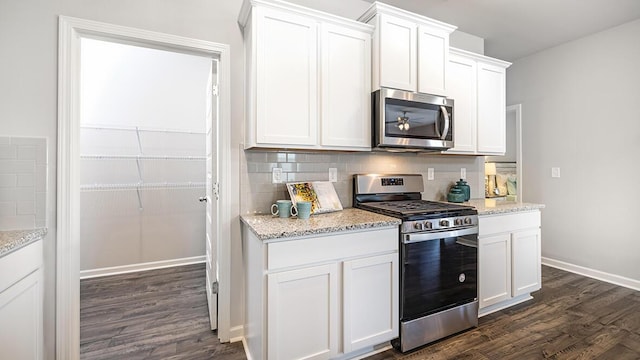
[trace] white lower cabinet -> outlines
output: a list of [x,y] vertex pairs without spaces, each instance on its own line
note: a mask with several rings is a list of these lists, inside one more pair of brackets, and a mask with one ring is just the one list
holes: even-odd
[[397,227],[305,237],[282,241],[267,242],[260,240],[247,228],[243,226],[243,239],[246,279],[246,308],[245,339],[250,357],[254,359],[316,359],[347,358],[367,351],[398,336],[398,232]]
[[43,340],[43,320],[42,309],[43,305],[42,292],[42,272],[40,268],[42,261],[42,241],[37,241],[0,259],[0,345],[0,359],[38,360],[43,358],[42,348]]
[[503,214],[497,215],[479,216],[479,302],[480,314],[484,315],[532,298],[528,294],[541,288],[541,250],[540,211],[536,210],[531,212]]
[[398,253],[362,258],[343,262],[343,349],[346,353],[369,346],[373,346],[389,340],[397,336],[398,308],[397,304],[398,290]]
[[328,359],[336,355],[338,350],[338,294],[337,263],[274,273],[267,275],[268,307],[267,311],[268,327],[268,359]]

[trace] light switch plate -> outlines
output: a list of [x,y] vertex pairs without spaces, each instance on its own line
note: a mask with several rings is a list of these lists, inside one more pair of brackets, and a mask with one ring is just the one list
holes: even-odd
[[329,181],[332,182],[337,182],[337,168],[329,168]]
[[427,175],[427,180],[434,180],[434,168],[428,168]]
[[552,167],[551,170],[551,176],[554,178],[560,178],[560,168],[558,167]]
[[272,171],[272,183],[282,183],[282,168],[273,168]]
[[466,168],[461,168],[460,174],[460,178],[462,179],[466,179]]

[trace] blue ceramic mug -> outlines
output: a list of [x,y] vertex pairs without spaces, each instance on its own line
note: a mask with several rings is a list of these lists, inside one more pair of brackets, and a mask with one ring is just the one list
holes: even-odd
[[309,218],[311,214],[311,202],[307,201],[298,201],[294,207],[292,207],[296,209],[298,219],[309,219]]
[[286,218],[290,217],[291,214],[295,215],[296,214],[292,212],[292,201],[288,200],[277,200],[275,204],[272,204],[271,209],[272,216],[273,215],[277,215],[281,218]]

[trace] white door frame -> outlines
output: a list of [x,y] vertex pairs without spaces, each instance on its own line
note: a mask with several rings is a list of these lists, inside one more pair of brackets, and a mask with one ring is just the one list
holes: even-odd
[[522,159],[523,161],[522,152],[522,104],[514,104],[506,107],[506,112],[508,113],[512,112],[515,113],[516,150],[516,167],[517,189],[517,197],[518,201],[523,201],[523,180],[522,182],[523,176],[522,170],[523,168]]
[[[220,61],[219,75],[220,95],[219,142],[220,164],[219,168],[220,184],[223,189],[231,184],[230,173],[231,158],[230,133],[230,50],[228,45],[76,18],[61,16],[59,20],[58,90],[57,185],[56,256],[56,359],[79,360],[80,334],[80,289],[79,285],[80,263],[80,195],[79,187],[80,133],[80,38],[90,37],[204,56],[219,57]],[[220,194],[220,218],[218,260],[219,272],[218,313],[218,337],[223,342],[229,341],[230,319],[230,275],[231,193],[223,190]]]

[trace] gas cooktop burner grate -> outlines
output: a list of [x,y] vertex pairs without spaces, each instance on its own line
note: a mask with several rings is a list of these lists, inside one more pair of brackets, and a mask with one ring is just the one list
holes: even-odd
[[407,215],[426,214],[469,209],[468,206],[453,204],[419,200],[410,200],[406,201],[391,201],[371,202],[361,203],[361,207],[367,207],[381,210],[388,212],[396,213],[400,215]]

